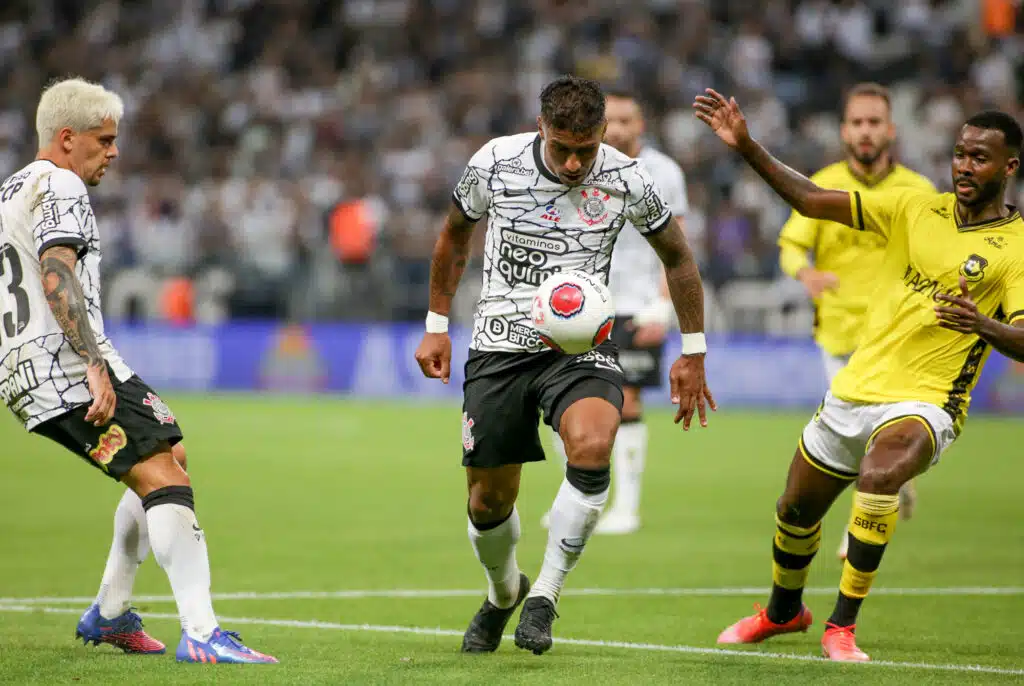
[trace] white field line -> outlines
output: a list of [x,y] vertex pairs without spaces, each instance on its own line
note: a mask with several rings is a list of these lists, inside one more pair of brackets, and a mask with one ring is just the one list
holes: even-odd
[[[563,638],[554,638],[556,644],[641,651],[676,653],[733,657],[766,660],[784,660],[826,664],[834,664],[822,658],[808,655],[699,647],[693,646]],[[224,625],[259,625],[289,628],[396,634],[409,634],[442,637],[460,637],[464,632],[450,629],[362,624],[343,624],[331,622],[237,617],[220,617]],[[967,673],[982,673],[1003,675],[1024,676],[1024,669],[979,665],[906,662],[878,660],[859,664],[866,666]],[[79,609],[31,605],[2,604],[0,612],[15,612],[78,615]],[[178,615],[163,613],[157,614],[147,613],[147,619],[179,620]],[[505,636],[505,640],[511,640],[512,636]]]
[[[213,593],[213,600],[281,600],[393,598],[409,599],[428,598],[440,599],[481,596],[484,592],[480,589],[380,589],[376,590],[253,592]],[[767,594],[770,589],[757,587],[728,587],[722,588],[594,588],[566,589],[562,596],[635,597],[647,596],[714,597],[757,596]],[[1024,587],[981,587],[888,588],[873,588],[870,595],[911,596],[1024,596]],[[0,603],[13,604],[73,604],[90,603],[95,599],[90,596],[58,597],[0,598]],[[172,595],[144,595],[134,597],[132,601],[159,603],[175,601]],[[836,587],[809,587],[804,590],[807,595],[834,595],[837,591]]]

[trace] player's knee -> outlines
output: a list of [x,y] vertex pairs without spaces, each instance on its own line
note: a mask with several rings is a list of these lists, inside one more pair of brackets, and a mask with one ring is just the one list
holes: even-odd
[[187,457],[185,448],[182,442],[180,442],[172,447],[172,455],[174,459],[178,464],[182,470],[187,471]]
[[786,524],[798,527],[805,528],[814,526],[819,520],[815,513],[811,511],[811,508],[803,507],[799,501],[788,494],[784,493],[777,503],[777,513],[779,520]]
[[862,467],[857,483],[857,489],[863,492],[874,494],[893,495],[897,494],[901,486],[907,481],[906,470],[902,469],[897,465],[891,465],[874,464]]
[[487,485],[476,483],[470,490],[468,508],[470,517],[475,524],[484,524],[501,520],[508,517],[515,503],[515,488],[491,484]]
[[600,468],[608,466],[614,441],[615,431],[606,428],[602,429],[593,428],[589,430],[580,428],[578,424],[576,429],[572,428],[566,430],[563,436],[568,462],[573,465],[584,468]]

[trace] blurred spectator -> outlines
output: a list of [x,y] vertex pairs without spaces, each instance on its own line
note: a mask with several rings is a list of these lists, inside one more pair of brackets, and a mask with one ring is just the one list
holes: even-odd
[[[117,0],[7,0],[0,9],[0,175],[12,172],[35,155],[34,110],[39,91],[51,78],[75,72],[120,91],[127,105],[117,169],[93,195],[105,243],[104,270],[110,279],[122,275],[113,314],[213,321],[224,316],[422,318],[426,306],[430,251],[454,184],[468,158],[488,137],[533,129],[539,89],[557,73],[569,70],[636,89],[647,107],[649,142],[675,157],[687,172],[692,210],[686,230],[711,288],[736,279],[776,279],[773,245],[787,210],[691,116],[692,96],[708,85],[741,98],[753,132],[792,165],[808,173],[839,157],[837,111],[843,91],[858,80],[875,79],[892,87],[900,159],[948,189],[951,139],[966,113],[994,106],[1022,115],[1024,52],[1020,0],[786,0],[758,3],[741,0],[589,0],[573,3],[550,0],[185,0],[179,3]],[[467,270],[458,316],[467,317],[479,280],[479,260]]]

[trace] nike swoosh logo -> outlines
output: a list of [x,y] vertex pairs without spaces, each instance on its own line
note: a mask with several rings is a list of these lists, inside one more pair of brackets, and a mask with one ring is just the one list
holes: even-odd
[[582,552],[586,542],[584,538],[562,538],[560,544],[568,552],[576,553],[577,552]]

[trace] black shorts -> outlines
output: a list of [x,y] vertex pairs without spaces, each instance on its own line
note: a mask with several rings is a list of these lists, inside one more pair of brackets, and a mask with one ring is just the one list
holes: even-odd
[[648,388],[660,386],[662,382],[661,363],[663,353],[664,343],[653,347],[637,347],[633,345],[635,331],[631,325],[634,316],[628,315],[617,315],[610,339],[619,347],[619,361],[625,377],[624,385],[630,387]]
[[60,416],[41,423],[32,432],[49,438],[73,452],[114,479],[119,481],[134,465],[150,454],[162,443],[174,445],[182,440],[182,433],[171,410],[138,376],[133,376],[126,381],[118,382],[112,377],[117,400],[114,416],[106,426],[97,427],[84,420],[90,406],[82,405]]
[[470,350],[465,372],[462,424],[463,466],[493,467],[545,460],[538,428],[540,420],[557,429],[563,413],[575,401],[588,397],[603,397],[621,411],[623,400],[622,387],[623,377],[614,344],[607,342],[595,349],[578,355],[567,355],[553,351],[534,353],[483,352]]

